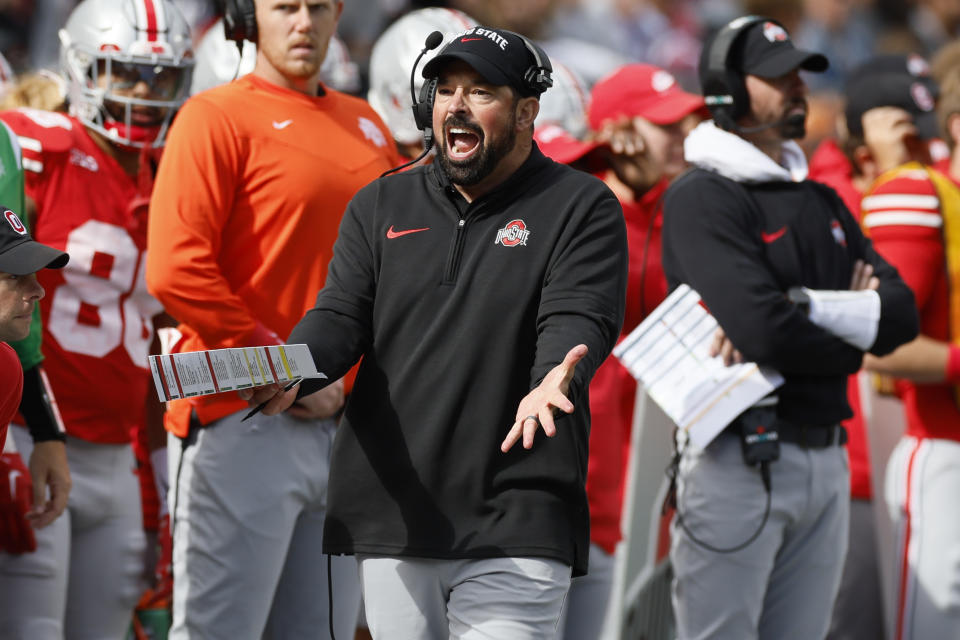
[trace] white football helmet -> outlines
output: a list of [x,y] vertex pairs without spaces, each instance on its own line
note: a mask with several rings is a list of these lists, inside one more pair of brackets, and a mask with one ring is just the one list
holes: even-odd
[[540,96],[540,110],[535,122],[536,127],[552,124],[559,126],[575,138],[582,139],[587,133],[589,126],[587,116],[589,93],[583,80],[570,68],[552,59],[554,84]]
[[0,100],[2,100],[6,93],[15,86],[16,79],[13,71],[5,57],[0,52]]
[[345,43],[338,36],[332,36],[329,42],[327,51],[320,71],[323,82],[334,89],[345,93],[356,94],[361,91],[361,80],[358,66],[352,59]]
[[[226,39],[222,17],[209,28],[200,40],[196,48],[196,65],[193,72],[190,94],[195,94],[230,81],[253,71],[256,61],[257,52],[255,43],[244,40],[242,44],[242,56],[237,46],[237,42]],[[353,62],[343,41],[334,35],[330,39],[327,50],[320,72],[324,84],[338,91],[355,94],[360,90],[361,83],[358,66]]]
[[[137,148],[162,146],[172,118],[187,96],[193,63],[189,25],[171,0],[83,0],[72,12],[59,34],[61,43],[61,70],[66,79],[70,112],[87,126],[120,145]],[[145,97],[134,97],[132,90],[144,82],[150,91]]]
[[[444,37],[444,44],[463,31],[478,24],[475,20],[462,12],[444,8],[426,8],[407,13],[386,29],[373,46],[370,59],[369,72],[370,88],[367,95],[368,102],[376,110],[392,133],[395,140],[404,144],[414,144],[421,141],[423,134],[416,126],[412,112],[412,101],[410,93],[410,78],[413,64],[423,48],[426,37],[434,31],[440,31]],[[418,70],[414,75],[415,89],[418,95],[424,80]],[[442,45],[432,53],[428,53],[421,62],[421,66],[441,49]]]

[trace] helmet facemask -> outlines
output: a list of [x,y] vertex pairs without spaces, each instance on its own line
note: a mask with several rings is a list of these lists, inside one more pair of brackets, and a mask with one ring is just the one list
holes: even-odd
[[[163,146],[173,115],[187,97],[193,63],[188,27],[169,0],[151,0],[164,6],[170,26],[159,38],[157,32],[138,29],[136,11],[130,7],[145,0],[85,0],[74,12],[60,33],[62,70],[67,80],[70,112],[87,126],[118,145],[136,148]],[[74,18],[91,4],[109,19],[110,28],[89,28]],[[85,41],[80,40],[85,36],[94,36]]]

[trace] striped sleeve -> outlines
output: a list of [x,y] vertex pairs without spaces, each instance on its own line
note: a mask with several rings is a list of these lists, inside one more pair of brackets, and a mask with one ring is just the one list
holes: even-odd
[[926,171],[921,169],[901,171],[887,180],[882,179],[873,185],[862,202],[862,217],[864,226],[868,229],[885,226],[915,226],[933,228],[939,228],[943,225],[939,209],[939,199]]
[[942,275],[944,260],[942,233],[943,221],[940,210],[940,201],[935,187],[926,171],[920,167],[895,170],[879,178],[866,193],[862,203],[862,223],[878,252],[895,267],[913,292],[919,309],[924,309]]

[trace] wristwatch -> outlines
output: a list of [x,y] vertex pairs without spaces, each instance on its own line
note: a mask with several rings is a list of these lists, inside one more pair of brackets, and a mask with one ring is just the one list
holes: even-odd
[[795,304],[807,315],[809,316],[811,300],[807,292],[800,286],[788,288],[787,295],[788,300]]

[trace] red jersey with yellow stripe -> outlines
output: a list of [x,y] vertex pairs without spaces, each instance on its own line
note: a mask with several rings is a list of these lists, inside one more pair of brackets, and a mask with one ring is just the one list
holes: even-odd
[[145,284],[146,210],[135,183],[112,157],[99,148],[80,121],[63,114],[29,109],[0,112],[0,117],[16,134],[22,148],[26,194],[37,203],[37,217],[31,232],[37,241],[70,253],[71,260],[63,270],[42,269],[37,275],[47,294],[41,301],[44,366],[60,408],[67,433],[92,443],[129,443],[131,428],[143,422],[149,378],[146,353],[153,338],[152,317],[162,310],[158,302],[148,294]]
[[[621,517],[629,456],[637,382],[617,358],[611,355],[599,367],[590,384],[591,427],[586,485],[590,509],[591,541],[610,553],[614,552],[616,544],[621,538]],[[629,257],[629,269],[625,313],[621,339],[631,332],[667,295],[667,283],[661,263],[662,199],[669,182],[663,179],[637,201],[620,200],[626,223]]]
[[[151,290],[178,321],[184,337],[175,349],[186,351],[264,344],[272,338],[283,340],[310,307],[323,284],[342,213],[355,192],[398,162],[391,135],[374,111],[362,100],[330,90],[318,98],[280,87],[251,74],[233,82],[196,95],[185,103],[171,129],[151,199],[147,279]],[[191,408],[204,424],[247,407],[234,393],[171,402],[166,418],[167,429],[185,436]]]
[[[943,342],[951,342],[950,311],[951,286],[958,287],[960,283],[951,283],[947,268],[947,258],[944,239],[944,201],[940,189],[953,187],[947,178],[917,163],[910,163],[881,175],[869,189],[862,203],[862,223],[879,253],[899,271],[901,276],[913,291],[920,315],[921,334]],[[907,420],[907,433],[912,436],[960,440],[960,416],[952,385],[907,382],[901,385]]]

